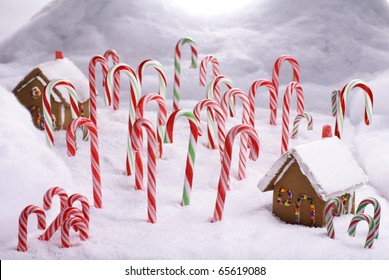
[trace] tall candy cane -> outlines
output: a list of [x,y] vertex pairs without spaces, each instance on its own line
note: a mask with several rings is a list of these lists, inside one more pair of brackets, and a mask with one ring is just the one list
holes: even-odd
[[66,137],[68,156],[75,156],[76,154],[75,131],[78,126],[84,126],[89,132],[91,136],[90,142],[91,156],[91,164],[92,178],[93,188],[94,206],[97,208],[102,208],[102,197],[101,184],[100,169],[99,160],[98,137],[98,132],[93,122],[86,118],[82,117],[72,120],[72,122],[68,128]]
[[[133,148],[135,151],[139,151],[143,148],[142,137],[142,127],[146,130],[148,141],[147,149],[148,153],[148,161],[147,165],[148,171],[147,187],[148,207],[147,205],[148,213],[148,219],[150,223],[155,223],[157,219],[156,208],[156,150],[157,152],[156,143],[156,133],[154,128],[152,124],[148,119],[140,118],[135,122],[133,127],[133,131],[131,135]],[[144,182],[139,182],[142,184]],[[142,188],[142,186],[139,187]]]
[[190,127],[190,136],[189,140],[187,156],[185,172],[185,178],[184,183],[183,196],[181,204],[184,206],[189,205],[190,201],[190,196],[192,188],[193,176],[193,169],[195,162],[196,154],[196,150],[199,133],[199,125],[197,120],[195,116],[192,112],[185,110],[177,110],[172,113],[169,118],[166,125],[166,135],[167,143],[173,143],[173,136],[174,126],[177,119],[183,117],[187,119],[189,123]]
[[[114,77],[116,77],[116,73],[123,71],[129,77],[131,90],[130,92],[129,113],[128,132],[130,133],[132,128],[132,124],[136,121],[136,111],[137,101],[141,95],[139,82],[136,74],[132,68],[128,64],[119,63],[108,70],[107,79],[105,84],[106,90],[111,96],[114,89]],[[126,173],[128,176],[132,174],[132,170],[134,169],[134,164],[133,153],[131,145],[131,139],[129,136],[127,139],[126,171]]]
[[[224,95],[221,102],[221,106],[226,113],[228,112],[230,104],[229,100],[236,100],[236,98],[240,98],[242,102],[243,106],[242,124],[250,125],[250,103],[246,93],[239,89],[234,88],[227,91]],[[242,134],[241,137],[240,151],[239,156],[239,160],[238,179],[241,180],[246,177],[246,172],[247,150],[247,140],[248,142],[247,134]]]
[[[108,70],[108,64],[106,59],[102,56],[94,56],[91,60],[89,64],[89,76],[90,98],[90,118],[95,125],[97,126],[97,105],[96,101],[97,97],[96,82],[96,73],[95,75],[96,70],[95,70],[97,63],[100,63],[102,68],[103,76],[103,85],[106,78]],[[105,104],[106,106],[110,106],[112,101],[111,100],[111,95],[109,94],[105,91],[104,98]]]
[[283,106],[282,125],[282,136],[281,155],[285,153],[288,149],[289,137],[289,121],[290,105],[291,97],[293,90],[295,90],[297,94],[297,111],[299,114],[303,114],[304,110],[304,95],[303,90],[299,83],[295,82],[291,82],[287,87],[284,96]]
[[333,239],[335,238],[335,234],[333,222],[333,217],[334,215],[339,216],[343,213],[343,202],[337,197],[328,200],[325,205],[324,212],[325,222],[327,229],[327,233],[330,238]]
[[82,241],[86,240],[89,236],[89,231],[87,226],[84,220],[81,218],[74,216],[75,217],[70,217],[64,222],[62,227],[61,230],[61,240],[62,248],[67,248],[71,247],[69,233],[71,228],[77,228],[79,231],[80,238]]
[[191,51],[191,68],[197,68],[198,55],[196,43],[190,38],[186,37],[179,40],[176,45],[175,49],[174,64],[174,78],[173,101],[173,107],[174,111],[179,109],[180,95],[180,85],[181,63],[181,47],[186,44],[189,44]]
[[369,198],[362,200],[359,205],[356,212],[358,214],[364,213],[365,208],[370,204],[374,207],[374,213],[375,231],[375,237],[377,240],[379,233],[379,229],[381,212],[381,208],[380,204],[377,199],[373,198],[374,197],[369,197]]
[[[251,86],[248,95],[250,103],[250,122],[253,127],[255,127],[255,103],[256,91],[257,91],[259,87],[266,87],[270,93],[270,97],[273,96],[277,96],[277,91],[274,85],[271,81],[263,79],[259,79],[254,82]],[[276,120],[274,117],[274,113],[277,109],[277,104],[274,99],[275,98],[270,98],[270,106],[269,104],[271,114],[270,115],[270,124],[272,125],[276,125]]]
[[341,138],[343,130],[343,125],[346,107],[347,101],[348,101],[350,92],[355,88],[359,87],[364,91],[365,95],[365,113],[364,111],[365,124],[369,126],[372,121],[373,103],[373,94],[369,86],[365,82],[361,80],[355,79],[356,80],[351,80],[348,84],[344,86],[338,98],[337,107],[336,121],[335,128],[335,135],[339,138]]
[[309,130],[313,130],[313,119],[310,113],[305,112],[302,114],[298,114],[295,118],[293,124],[292,133],[291,138],[293,139],[297,138],[299,126],[301,119],[303,119],[303,118],[307,120],[307,129]]
[[37,216],[38,225],[38,229],[44,230],[46,227],[46,216],[44,210],[37,206],[34,205],[30,205],[23,209],[19,217],[19,222],[18,241],[17,250],[20,251],[25,252],[28,250],[27,243],[27,232],[28,216],[31,214],[36,214]]
[[348,231],[349,235],[354,237],[356,233],[356,229],[357,225],[360,221],[366,221],[368,224],[369,230],[368,228],[368,233],[364,247],[370,249],[373,245],[376,233],[375,232],[375,224],[374,220],[370,215],[362,214],[356,214],[352,219],[349,226]]
[[223,160],[218,186],[218,190],[216,202],[212,222],[216,222],[221,220],[222,218],[227,190],[229,189],[229,177],[231,164],[232,150],[234,140],[239,133],[247,134],[250,140],[250,158],[255,161],[259,155],[259,140],[258,136],[256,132],[251,126],[245,124],[241,124],[232,128],[227,135],[226,138]]
[[337,89],[337,90],[332,91],[331,96],[332,111],[332,115],[335,116],[337,115],[337,102],[338,98],[340,95],[341,91]]
[[271,110],[271,118],[270,122],[276,124],[277,112],[277,107],[279,88],[279,74],[281,66],[283,62],[288,62],[291,64],[293,71],[293,81],[299,83],[300,79],[299,67],[299,63],[293,57],[285,55],[281,55],[276,61],[273,68],[272,76],[272,80],[274,87],[276,90],[275,94],[271,92],[270,99],[271,97],[271,104],[274,104],[275,106],[276,107]]
[[66,206],[66,203],[68,199],[68,196],[65,190],[59,187],[53,187],[46,191],[46,192],[43,199],[43,208],[44,210],[48,210],[51,209],[52,199],[54,196],[58,195],[60,199],[60,208],[61,212]]
[[76,193],[70,196],[67,201],[67,207],[73,207],[73,204],[78,201],[81,205],[81,210],[84,216],[85,221],[89,229],[90,213],[90,205],[88,200],[85,196]]
[[[114,76],[114,85],[113,104],[113,108],[114,110],[118,110],[119,109],[120,95],[120,72],[116,72]],[[112,49],[105,51],[104,55],[103,55],[107,62],[107,67],[110,56],[112,58],[113,62],[113,66],[120,63],[120,60],[118,55],[116,51]]]

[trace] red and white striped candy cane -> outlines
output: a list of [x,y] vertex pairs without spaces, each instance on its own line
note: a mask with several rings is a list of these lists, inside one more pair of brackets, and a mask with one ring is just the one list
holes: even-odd
[[84,196],[80,194],[77,193],[70,196],[67,201],[67,207],[74,207],[74,203],[78,201],[81,205],[81,210],[83,214],[88,227],[89,229],[90,213],[90,205],[88,199]]
[[83,219],[76,216],[71,216],[73,217],[69,217],[66,221],[65,220],[61,228],[61,242],[62,248],[69,248],[71,247],[69,233],[71,228],[77,228],[79,232],[80,238],[83,241],[89,238],[89,231],[87,226],[84,220]]
[[333,91],[332,90],[331,97],[332,112],[332,116],[336,116],[337,114],[337,101],[341,91],[337,89]]
[[38,238],[41,240],[47,241],[51,239],[51,238],[54,234],[63,224],[70,216],[74,216],[79,218],[84,219],[84,216],[80,209],[73,207],[68,207],[63,210],[54,220],[47,228],[46,231]]
[[[250,103],[250,122],[253,127],[255,127],[255,103],[256,91],[257,91],[259,87],[266,87],[270,93],[270,97],[273,96],[277,96],[276,89],[271,81],[264,79],[259,79],[254,82],[251,86],[248,95]],[[276,125],[276,121],[273,117],[272,119],[273,112],[277,110],[277,104],[274,99],[275,98],[270,98],[270,104],[269,106],[271,114],[270,115],[270,124],[272,125]]]
[[154,68],[157,72],[159,80],[159,92],[158,92],[165,100],[166,98],[167,80],[164,68],[162,64],[158,61],[154,59],[147,59],[140,63],[140,64],[137,69],[137,75],[140,86],[142,86],[143,78],[143,72],[149,67],[150,67]]
[[361,201],[357,208],[357,209],[356,213],[359,214],[364,213],[365,208],[370,204],[371,205],[374,207],[374,213],[375,231],[375,237],[377,240],[379,233],[379,229],[381,212],[381,208],[380,204],[378,200],[372,197],[370,197]]
[[[143,148],[142,133],[142,127],[146,130],[148,140],[147,143],[147,154],[148,158],[147,165],[148,172],[147,185],[147,192],[148,202],[147,206],[148,212],[148,219],[150,223],[154,223],[157,221],[156,204],[156,154],[157,150],[156,145],[156,134],[155,129],[151,122],[144,118],[140,118],[135,122],[133,127],[133,131],[131,135],[132,141],[131,141],[134,151],[139,151]],[[139,182],[142,184],[144,182]],[[142,187],[140,185],[140,190]]]
[[[144,96],[139,100],[137,108],[137,119],[144,117],[144,109],[146,105],[151,101],[156,101],[158,105],[158,116],[157,123],[158,127],[164,127],[166,123],[167,115],[166,104],[165,99],[161,96],[155,93],[151,93]],[[135,182],[136,189],[141,189],[142,184],[143,180],[143,165],[141,155],[141,149],[139,152],[135,152],[135,158],[136,162],[135,169]],[[162,148],[163,140],[162,136],[157,129],[157,159],[162,153]]]
[[[230,102],[228,101],[232,100],[236,101],[236,98],[240,98],[243,105],[242,124],[250,125],[250,103],[248,97],[245,92],[240,89],[234,88],[227,91],[224,95],[221,101],[221,106],[226,114],[229,110]],[[247,144],[248,139],[246,134],[241,134],[241,140],[239,158],[238,179],[241,180],[246,177],[246,172],[247,150]]]
[[173,143],[173,136],[174,126],[177,119],[183,117],[187,119],[189,123],[190,129],[190,135],[186,162],[185,173],[183,196],[181,204],[183,205],[189,205],[190,201],[190,196],[192,188],[193,178],[193,170],[195,162],[196,154],[196,150],[199,133],[199,125],[197,120],[194,114],[187,110],[177,110],[170,115],[166,125],[166,133],[165,135],[167,143]]
[[238,133],[247,134],[250,140],[250,158],[254,160],[258,159],[259,153],[259,139],[257,134],[255,130],[250,126],[245,124],[241,124],[232,128],[228,133],[226,137],[225,147],[224,151],[223,160],[220,177],[219,179],[217,196],[212,222],[216,222],[221,220],[222,218],[227,190],[229,189],[229,178],[231,162],[233,143]]
[[310,113],[305,112],[302,114],[298,114],[295,118],[293,124],[292,133],[291,138],[293,139],[297,138],[299,126],[301,119],[303,119],[303,118],[307,120],[307,129],[309,130],[313,130],[313,119]]
[[102,208],[102,197],[101,184],[100,169],[99,160],[98,137],[98,132],[95,126],[92,121],[84,117],[80,117],[72,121],[67,130],[66,138],[68,155],[71,156],[76,156],[75,131],[78,126],[84,126],[89,132],[91,136],[90,142],[91,156],[91,166],[92,176],[93,190],[94,204],[96,208]]
[[277,112],[277,108],[279,88],[279,74],[281,66],[283,62],[288,62],[291,64],[293,71],[293,81],[299,83],[300,79],[300,75],[299,64],[293,57],[286,55],[281,55],[276,61],[273,68],[272,75],[272,80],[274,87],[276,90],[275,94],[271,93],[270,97],[271,99],[270,103],[275,105],[275,109],[274,106],[271,112],[271,117],[270,121],[272,124],[276,124]]
[[58,195],[60,198],[60,208],[61,212],[66,206],[66,203],[68,199],[68,196],[65,190],[59,187],[53,187],[46,191],[46,192],[43,198],[43,208],[44,210],[48,210],[51,209],[52,199],[55,195]]
[[[97,63],[100,63],[102,68],[103,76],[103,87],[104,85],[104,81],[105,81],[108,70],[108,64],[106,59],[102,56],[97,55],[99,56],[94,56],[91,60],[89,64],[89,76],[90,98],[90,118],[95,125],[97,126],[97,105],[96,101],[97,97],[96,82],[96,73],[95,75],[96,70],[95,70]],[[111,95],[109,94],[105,91],[104,98],[106,106],[110,106],[112,101],[111,100]]]
[[45,213],[43,209],[37,206],[33,205],[29,205],[23,209],[19,217],[18,243],[17,248],[18,251],[26,252],[28,250],[27,243],[27,232],[28,216],[31,214],[36,214],[37,216],[38,225],[38,229],[44,230],[46,227],[46,217]]
[[[113,104],[113,108],[114,110],[118,110],[119,109],[120,95],[120,72],[116,72],[114,78],[114,85]],[[120,61],[119,56],[115,50],[111,49],[105,52],[104,55],[103,55],[107,62],[107,66],[108,66],[108,62],[110,57],[111,57],[113,62],[113,66],[120,63]]]
[[335,234],[333,222],[333,217],[334,215],[339,216],[343,213],[343,203],[340,198],[336,197],[328,200],[325,205],[324,212],[325,223],[327,228],[327,234],[331,239],[335,239]]
[[191,53],[191,68],[197,68],[198,55],[196,43],[190,38],[186,37],[179,40],[176,45],[175,49],[174,64],[174,77],[173,100],[173,107],[174,111],[179,109],[180,95],[180,85],[181,63],[181,47],[186,44],[190,45]]
[[376,233],[375,230],[375,224],[374,220],[370,215],[362,214],[356,214],[352,219],[349,226],[348,231],[349,235],[354,237],[356,233],[356,229],[357,225],[360,221],[366,221],[368,224],[369,230],[368,228],[368,233],[364,247],[370,249],[373,245]]
[[299,114],[303,114],[304,110],[304,95],[303,90],[299,83],[295,82],[291,82],[287,87],[285,92],[284,95],[283,105],[282,126],[282,136],[281,155],[288,151],[289,135],[289,123],[290,105],[291,97],[293,90],[295,90],[297,94],[297,111]]
[[364,91],[365,97],[365,110],[364,114],[365,124],[369,126],[372,121],[373,105],[373,94],[370,88],[364,81],[357,79],[351,80],[348,84],[344,86],[338,98],[337,107],[337,111],[335,129],[335,135],[341,139],[343,128],[344,119],[346,107],[350,92],[355,88],[360,88]]
[[[213,74],[213,78],[215,78],[220,75],[219,64],[219,63],[216,57],[212,55],[206,55],[203,59],[200,64],[200,71],[199,80],[200,86],[203,86],[203,88],[206,84],[206,72],[208,63],[211,63],[212,67]],[[219,93],[214,95],[220,96],[220,88],[218,87],[214,89],[217,92]]]
[[[114,89],[114,77],[116,77],[116,73],[123,71],[129,78],[131,91],[130,92],[129,112],[128,133],[130,134],[132,130],[132,125],[136,119],[136,108],[138,100],[141,96],[139,83],[138,78],[135,72],[129,65],[121,63],[116,64],[116,65],[109,69],[105,85],[106,86],[106,90],[111,96]],[[131,145],[131,139],[129,136],[127,139],[126,171],[126,173],[129,177],[131,175],[134,168],[134,162],[133,153]]]

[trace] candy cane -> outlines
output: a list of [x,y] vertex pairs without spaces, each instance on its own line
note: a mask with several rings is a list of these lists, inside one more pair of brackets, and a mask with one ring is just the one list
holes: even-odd
[[333,92],[332,90],[331,97],[332,111],[332,115],[335,116],[337,115],[337,102],[338,98],[340,95],[341,91],[339,90],[334,90]]
[[[119,109],[120,93],[120,72],[116,72],[114,76],[114,85],[113,104],[113,108],[114,110],[118,110]],[[104,55],[103,55],[107,62],[108,63],[110,57],[111,57],[113,61],[113,65],[119,64],[120,62],[119,56],[118,55],[116,51],[112,49],[105,51]]]
[[[137,101],[140,97],[141,93],[140,92],[140,87],[137,76],[133,69],[127,64],[119,63],[109,69],[107,76],[105,86],[106,86],[106,90],[111,96],[114,89],[113,83],[117,73],[123,71],[129,77],[131,90],[130,92],[129,113],[128,132],[130,133],[132,129],[132,125],[136,119],[136,111]],[[133,151],[132,150],[130,137],[128,137],[127,140],[126,170],[126,173],[128,176],[132,174],[132,171],[134,167]]]
[[299,126],[301,119],[305,118],[307,121],[307,129],[309,130],[313,130],[313,119],[310,113],[305,112],[302,114],[298,114],[295,118],[293,124],[292,133],[291,138],[293,139],[297,138]]
[[349,235],[354,237],[356,233],[356,229],[357,225],[360,221],[365,221],[368,223],[368,227],[369,227],[368,233],[364,247],[367,248],[366,247],[370,249],[373,245],[376,234],[375,231],[375,224],[374,220],[370,215],[362,214],[356,214],[352,219],[349,226],[348,231]]
[[[203,86],[203,88],[206,84],[206,72],[208,63],[211,63],[213,73],[213,77],[215,78],[220,75],[219,64],[219,63],[216,57],[212,55],[206,55],[203,59],[200,64],[200,71],[199,80],[200,86]],[[220,89],[216,87],[215,91],[219,91],[218,96],[220,96]]]
[[375,231],[375,237],[377,240],[379,233],[379,229],[381,212],[381,208],[380,204],[377,199],[370,197],[369,198],[362,200],[359,205],[357,209],[357,214],[361,214],[364,213],[365,208],[370,204],[374,207],[374,213]]
[[339,216],[343,213],[343,202],[337,197],[328,200],[325,205],[324,212],[325,222],[327,229],[327,234],[331,239],[335,239],[335,234],[333,222],[333,217],[334,215]]
[[[165,127],[167,116],[166,103],[163,97],[157,94],[153,93],[152,94],[148,94],[144,96],[139,100],[137,108],[137,119],[144,117],[144,109],[145,105],[151,101],[156,101],[158,105],[158,121],[157,119],[158,127]],[[143,166],[142,159],[140,155],[140,152],[136,152],[135,179],[136,185],[136,189],[141,189],[142,184],[143,180]],[[162,148],[163,140],[162,135],[158,129],[157,132],[157,157],[162,154]]]
[[84,218],[88,228],[89,228],[90,214],[90,205],[88,199],[84,196],[80,194],[74,194],[70,196],[67,201],[67,207],[73,207],[73,204],[78,201],[79,202],[81,203],[81,210],[84,216]]
[[191,68],[197,68],[197,59],[198,61],[197,53],[198,55],[196,43],[190,38],[186,37],[179,40],[176,45],[175,49],[174,64],[174,78],[173,101],[173,107],[174,111],[179,109],[180,94],[180,84],[181,64],[181,47],[186,44],[189,44],[191,51]]
[[96,208],[102,208],[102,199],[101,184],[100,169],[99,160],[98,137],[98,132],[93,122],[86,118],[82,117],[73,120],[68,128],[66,137],[68,156],[75,156],[76,152],[75,139],[74,140],[75,132],[76,128],[81,125],[88,129],[88,130],[91,135],[90,145],[91,153],[91,168],[92,174],[93,190],[94,204]]
[[[255,103],[256,91],[257,91],[259,87],[263,87],[263,86],[267,88],[270,94],[270,97],[273,96],[277,96],[277,91],[274,85],[271,81],[263,79],[259,79],[254,82],[251,86],[248,95],[250,103],[250,122],[253,127],[255,127]],[[276,125],[276,119],[273,117],[272,119],[273,112],[277,110],[277,104],[278,103],[274,102],[274,98],[270,98],[270,105],[269,104],[271,114],[270,115],[270,124],[272,125]]]
[[225,147],[223,157],[223,161],[221,169],[221,173],[219,179],[217,196],[212,222],[216,222],[221,220],[222,218],[226,196],[226,192],[229,188],[229,177],[231,164],[232,150],[234,140],[238,133],[247,134],[250,140],[250,158],[254,160],[258,159],[259,153],[259,140],[258,136],[256,132],[251,126],[245,124],[241,124],[232,128],[228,133],[226,137]]
[[[246,93],[239,89],[234,88],[227,91],[224,95],[221,102],[221,107],[223,108],[224,112],[228,112],[229,107],[231,103],[228,101],[232,100],[236,101],[236,98],[240,98],[243,105],[243,109],[242,124],[250,125],[250,103]],[[247,150],[247,143],[248,139],[246,134],[242,134],[241,139],[239,158],[238,179],[241,180],[246,177],[246,172]]]
[[[139,151],[143,148],[142,137],[142,128],[145,128],[147,134],[148,140],[147,150],[148,152],[148,162],[147,166],[148,170],[147,187],[147,192],[148,202],[147,206],[148,212],[148,219],[150,223],[155,223],[157,219],[156,208],[156,150],[157,152],[156,143],[156,133],[154,128],[152,124],[148,119],[140,118],[135,122],[133,127],[133,131],[131,135],[132,141],[132,146],[135,151]],[[142,184],[144,182],[139,182]],[[139,187],[142,188],[142,186]]]
[[283,62],[288,62],[291,64],[293,71],[293,81],[299,83],[300,78],[299,67],[299,63],[293,57],[285,55],[281,55],[276,61],[273,68],[272,76],[272,80],[274,87],[276,90],[275,94],[271,93],[270,97],[271,99],[270,103],[276,105],[274,106],[276,107],[271,110],[271,116],[270,123],[275,124],[276,124],[277,112],[277,107],[279,88],[279,74],[281,66]]
[[193,176],[193,169],[195,162],[196,154],[196,150],[199,133],[199,125],[197,120],[195,116],[192,112],[185,110],[177,110],[172,113],[169,118],[166,125],[166,135],[167,143],[173,143],[173,132],[175,123],[177,119],[181,117],[185,117],[188,121],[190,126],[190,135],[188,147],[187,157],[185,171],[185,178],[184,183],[183,196],[181,204],[184,206],[189,205],[190,201],[190,196],[192,188]]
[[[90,98],[90,118],[95,125],[97,126],[97,107],[96,98],[97,100],[96,79],[95,70],[97,63],[100,63],[102,68],[103,76],[103,85],[107,75],[108,69],[108,64],[106,59],[102,56],[94,56],[91,60],[89,64],[89,76]],[[110,106],[112,101],[111,100],[111,95],[106,92],[105,91],[104,98],[104,99],[106,106]]]
[[83,241],[89,238],[89,231],[87,226],[84,220],[81,218],[74,216],[73,217],[69,217],[63,224],[61,228],[61,240],[62,248],[69,248],[71,247],[69,233],[71,228],[78,228],[79,232],[80,238]]
[[288,150],[289,136],[289,123],[290,103],[291,97],[293,90],[295,90],[297,94],[297,111],[299,114],[303,114],[304,110],[304,95],[303,90],[299,83],[295,82],[291,82],[287,87],[284,96],[283,104],[282,127],[282,137],[281,154],[283,154]]
[[349,96],[349,95],[353,88],[359,87],[364,91],[365,95],[365,113],[364,111],[365,124],[369,126],[372,121],[373,103],[373,94],[369,86],[365,82],[361,80],[355,79],[356,80],[351,80],[348,84],[344,86],[338,98],[337,107],[337,111],[335,129],[335,135],[339,138],[341,138],[343,130],[343,123],[345,114],[346,106]]
[[28,216],[31,214],[36,214],[37,216],[38,225],[38,229],[44,230],[46,227],[46,216],[44,210],[37,206],[33,205],[29,205],[23,209],[19,217],[19,222],[18,241],[17,250],[20,251],[25,252],[28,250],[27,243],[27,232]]
[[46,192],[43,199],[43,209],[45,210],[49,210],[51,209],[52,199],[55,195],[58,195],[60,198],[60,208],[61,212],[66,206],[66,203],[68,199],[68,196],[65,190],[59,187],[53,187],[46,191]]

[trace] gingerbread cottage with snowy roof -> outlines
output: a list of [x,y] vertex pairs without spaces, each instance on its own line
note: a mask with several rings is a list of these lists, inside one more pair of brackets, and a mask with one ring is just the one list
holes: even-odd
[[336,137],[331,138],[325,138],[319,141],[294,147],[278,159],[258,184],[258,188],[264,192],[273,190],[273,195],[272,212],[282,220],[288,223],[295,224],[301,224],[309,226],[321,227],[325,226],[324,211],[325,204],[328,199],[335,197],[341,198],[345,207],[347,213],[355,213],[355,190],[368,182],[368,178],[353,157],[351,153],[344,144]]
[[[89,117],[89,81],[77,66],[67,58],[63,58],[62,52],[56,51],[56,59],[39,65],[29,72],[25,77],[12,91],[22,105],[26,107],[30,112],[35,126],[40,129],[44,129],[43,111],[42,104],[42,96],[45,87],[52,79],[65,79],[71,82],[76,88],[80,112],[82,116]],[[67,90],[63,87],[59,86],[54,88],[51,98],[51,105],[52,117],[54,125],[57,130],[66,129],[72,120],[69,96]]]

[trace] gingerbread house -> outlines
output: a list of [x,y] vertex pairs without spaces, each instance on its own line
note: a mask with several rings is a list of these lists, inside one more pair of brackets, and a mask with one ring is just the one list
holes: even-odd
[[[44,123],[42,105],[42,96],[45,86],[53,79],[59,78],[68,80],[75,86],[79,103],[80,115],[89,117],[89,81],[77,66],[67,58],[63,58],[62,52],[57,51],[55,60],[38,65],[31,71],[24,78],[12,91],[22,105],[26,107],[30,112],[35,126],[40,129],[44,129]],[[72,120],[69,96],[67,90],[63,87],[59,86],[54,88],[51,98],[52,119],[56,130],[66,129]]]
[[321,227],[325,226],[324,211],[325,204],[328,199],[338,196],[343,201],[345,213],[355,213],[355,190],[368,182],[368,178],[345,145],[336,137],[331,138],[324,138],[319,141],[294,147],[278,159],[266,174],[259,182],[258,187],[262,192],[273,191],[272,212],[282,220],[291,224],[300,224],[310,226]]

